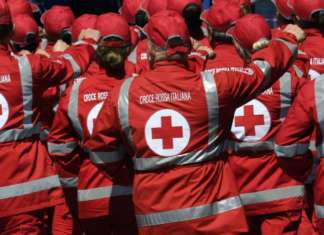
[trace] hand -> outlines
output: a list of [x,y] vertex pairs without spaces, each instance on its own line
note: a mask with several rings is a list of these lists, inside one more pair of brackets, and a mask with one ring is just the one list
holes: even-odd
[[79,40],[85,39],[89,38],[87,39],[92,39],[96,42],[98,42],[101,36],[99,31],[97,30],[91,29],[90,28],[82,30],[79,36]]
[[46,51],[42,49],[38,49],[35,53],[36,54],[42,55],[47,57],[50,58],[50,53],[49,55]]
[[203,46],[199,43],[200,42],[196,40],[192,38],[191,37],[192,48],[197,51],[202,51],[206,52],[208,56],[207,55],[208,59],[210,59],[214,58],[216,54],[215,53],[213,49],[207,46]]
[[68,46],[70,45],[66,44],[63,40],[58,40],[55,44],[53,48],[53,51],[56,52],[63,52],[70,47]]
[[288,24],[283,31],[294,35],[296,37],[297,41],[297,42],[301,42],[306,38],[306,34],[299,26],[291,24]]

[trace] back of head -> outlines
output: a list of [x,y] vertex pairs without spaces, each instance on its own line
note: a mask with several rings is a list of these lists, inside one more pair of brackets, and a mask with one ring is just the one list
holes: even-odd
[[250,52],[256,51],[266,46],[271,38],[271,30],[265,19],[261,15],[253,14],[249,14],[239,19],[234,27],[230,29],[228,33],[234,38],[235,42],[239,44],[242,48]]
[[319,25],[323,22],[324,8],[324,1],[322,0],[310,0],[312,1],[306,0],[291,0],[291,5],[298,19],[300,25],[306,27],[312,27],[321,26]]
[[92,28],[90,29],[95,29],[98,17],[97,15],[88,14],[84,14],[79,17],[75,19],[72,25],[71,31],[72,35],[72,39],[74,42],[77,41],[80,34],[83,29]]
[[31,16],[27,15],[18,15],[14,17],[13,16],[14,30],[11,39],[13,45],[17,51],[24,49],[34,52],[38,46],[40,40],[39,37],[39,32],[37,23]]
[[33,11],[30,3],[26,0],[7,0],[8,4],[12,17],[22,14],[29,15],[29,16],[33,16]]
[[140,9],[137,13],[135,17],[136,25],[141,27],[143,28],[147,23],[150,17],[159,12],[167,9],[167,1],[155,0],[143,0],[143,3]]
[[289,3],[289,0],[273,0],[273,2],[275,5],[278,11],[280,17],[287,21],[291,21],[293,19],[294,11],[292,7]]
[[108,13],[99,16],[96,24],[96,28],[101,34],[101,38],[98,44],[98,47],[96,53],[96,58],[99,64],[106,69],[107,73],[113,76],[119,76],[123,77],[124,69],[124,64],[127,57],[130,51],[131,40],[130,37],[130,31],[128,23],[124,17],[118,14],[112,13]]
[[9,41],[11,33],[12,33],[13,27],[11,16],[8,4],[7,3],[5,0],[0,0],[0,43],[6,43]]
[[190,36],[185,22],[182,16],[178,13],[174,11],[167,10],[159,12],[151,17],[146,28],[146,32],[148,36],[149,41],[152,46],[149,53],[159,52],[160,55],[164,55],[159,60],[167,60],[180,59],[185,56],[189,53],[191,49],[191,45]]
[[69,7],[56,5],[47,11],[42,15],[42,20],[44,27],[46,33],[49,40],[51,41],[55,41],[59,39],[61,39],[67,43],[70,44],[72,40],[71,35],[71,29],[74,19],[74,15],[72,11]]
[[119,11],[121,15],[123,15],[126,19],[130,25],[135,25],[135,17],[138,12],[141,8],[144,0],[124,0],[123,3],[123,4]]

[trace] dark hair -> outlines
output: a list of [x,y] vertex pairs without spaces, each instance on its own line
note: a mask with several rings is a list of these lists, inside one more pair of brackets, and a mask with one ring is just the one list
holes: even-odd
[[72,35],[69,29],[65,29],[60,33],[59,38],[60,39],[69,45],[73,44],[72,43]]
[[4,25],[0,25],[0,42],[4,42],[8,40],[10,36],[13,31],[13,24],[11,23],[12,24]]
[[147,12],[143,10],[140,10],[136,13],[135,18],[135,24],[140,27],[144,27],[148,22],[149,17],[148,16]]
[[190,34],[193,38],[198,39],[202,37],[203,37],[203,33],[201,29],[201,26],[202,22],[200,18],[201,12],[201,8],[199,5],[195,4],[189,4],[184,8],[182,13],[188,28]]
[[308,29],[306,28],[316,28],[323,29],[324,25],[324,10],[323,10],[315,12],[312,16],[312,20],[310,21],[299,20],[297,23],[302,28]]
[[212,42],[210,43],[214,44],[218,42],[226,43],[229,44],[233,44],[233,38],[225,33],[224,32],[220,32],[213,30],[212,33]]

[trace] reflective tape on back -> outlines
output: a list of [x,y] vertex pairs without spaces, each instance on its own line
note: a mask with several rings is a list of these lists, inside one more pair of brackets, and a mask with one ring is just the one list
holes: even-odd
[[320,205],[316,204],[314,205],[316,214],[318,219],[324,219],[324,205]]
[[51,176],[35,180],[31,180],[27,182],[23,183],[0,187],[0,200],[7,199],[15,197],[27,195],[33,193],[40,192],[46,190],[47,190],[61,186],[58,175],[53,175],[55,176]]
[[287,72],[280,78],[279,82],[280,86],[280,120],[283,121],[287,115],[288,112],[291,105],[292,100],[292,96],[291,85],[292,85],[291,74],[288,72]]
[[79,97],[79,88],[83,80],[76,80],[73,84],[70,95],[69,99],[68,110],[68,116],[70,119],[74,128],[80,137],[82,140],[83,138],[83,129],[80,122],[78,113],[79,103],[78,99]]
[[199,219],[211,216],[215,216],[219,214],[231,211],[242,207],[241,202],[238,196],[224,199],[223,200],[208,204],[196,206],[188,208],[173,210],[144,215],[136,215],[137,225],[140,227],[145,227],[154,226],[173,223],[190,221],[192,220]]
[[271,68],[270,64],[266,61],[260,60],[256,60],[252,62],[261,70],[264,76],[263,82],[262,83],[259,89],[259,91],[263,91],[267,89],[266,88],[270,86],[271,78]]
[[306,154],[309,149],[309,143],[298,143],[294,144],[284,146],[276,145],[275,146],[275,152],[277,156],[277,157],[290,158],[294,157],[298,155],[302,155]]
[[274,149],[274,144],[273,140],[270,140],[266,141],[250,142],[246,142],[230,141],[229,144],[229,149],[234,152],[236,153],[240,152],[245,151],[256,153],[263,151],[273,151]]
[[305,193],[305,189],[303,185],[298,185],[300,186],[293,186],[284,188],[280,188],[268,190],[261,191],[257,192],[240,194],[240,197],[243,205],[251,205],[260,203],[264,203],[278,200],[282,200],[286,199],[299,197],[303,197]]
[[33,135],[37,135],[40,134],[41,128],[41,124],[39,123],[34,124],[36,125],[27,128],[21,129],[16,129],[4,130],[0,131],[0,143],[8,142],[13,141],[17,141],[32,137]]
[[122,196],[128,196],[132,195],[132,187],[128,186],[115,185],[111,186],[103,187],[89,189],[83,190],[78,190],[78,201],[80,202],[96,200],[113,197]]
[[72,55],[68,54],[64,54],[60,56],[62,57],[69,61],[72,67],[74,73],[72,79],[75,79],[79,77],[81,73],[81,71],[80,67],[76,61],[74,59]]
[[48,142],[48,150],[50,154],[62,154],[60,155],[68,154],[72,153],[77,147],[78,145],[79,144],[75,142],[65,143],[55,144],[57,143]]
[[317,144],[319,145],[318,151],[320,155],[321,158],[322,156],[323,158],[324,154],[323,148],[320,147],[323,146],[324,142],[324,98],[324,75],[322,75],[314,80],[315,88],[315,101],[317,117],[317,120],[319,124],[322,137],[322,143]]
[[131,53],[129,55],[127,59],[128,61],[134,64],[138,63],[137,62],[137,47],[135,47]]
[[60,177],[59,179],[62,187],[65,188],[75,188],[77,187],[79,178],[77,177],[65,177],[67,178]]
[[276,38],[275,41],[278,41],[286,45],[287,47],[293,55],[293,56],[297,56],[298,51],[297,46],[297,44],[294,44],[289,42],[285,40],[280,38]]

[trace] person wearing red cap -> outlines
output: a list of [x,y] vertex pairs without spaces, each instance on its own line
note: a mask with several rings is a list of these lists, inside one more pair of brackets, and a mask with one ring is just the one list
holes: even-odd
[[7,1],[10,11],[12,17],[23,14],[24,15],[28,15],[32,17],[33,15],[33,11],[31,5],[28,1],[29,0],[9,0]]
[[113,161],[112,167],[107,172],[110,177],[118,179],[117,163],[122,165],[123,161],[115,159],[114,155],[121,143],[126,147],[133,162],[135,173],[133,184],[133,194],[137,223],[141,235],[160,235],[170,234],[203,235],[238,234],[247,231],[247,226],[237,187],[226,157],[227,138],[235,108],[245,103],[268,88],[283,74],[297,52],[296,37],[302,37],[299,28],[290,26],[280,39],[271,41],[268,47],[253,55],[251,63],[245,70],[218,69],[214,74],[209,72],[195,73],[188,70],[187,57],[191,49],[190,37],[186,24],[181,15],[173,11],[163,11],[151,16],[146,29],[149,40],[149,54],[153,69],[137,77],[132,77],[126,80],[111,93],[111,99],[105,103],[95,123],[94,131],[90,139],[85,142],[85,147],[98,157],[105,152],[111,152],[111,157],[107,156],[107,161]]
[[67,6],[63,6],[55,5],[44,13],[41,18],[44,28],[46,35],[47,43],[42,43],[41,49],[48,51],[46,52],[51,52],[53,47],[57,40],[62,39],[66,44],[71,44],[72,38],[71,31],[71,27],[75,18],[71,8]]
[[[59,179],[50,161],[45,145],[39,139],[40,129],[40,97],[44,90],[61,82],[65,82],[73,77],[74,73],[70,61],[63,58],[55,58],[51,59],[38,55],[15,56],[11,55],[8,45],[13,30],[13,26],[8,6],[5,0],[0,0],[0,54],[2,66],[0,79],[1,113],[0,117],[1,121],[0,146],[1,144],[0,165],[2,175],[0,179],[0,234],[44,234],[46,226],[45,222],[47,209],[64,202]],[[67,52],[75,61],[83,72],[87,68],[94,51],[92,43],[96,42],[100,35],[97,31],[89,30],[83,32],[84,38],[89,38],[87,42],[70,48]]]
[[125,235],[136,235],[136,228],[133,207],[131,199],[132,191],[130,175],[126,167],[119,174],[119,179],[108,178],[105,172],[106,166],[111,161],[107,158],[115,154],[116,159],[122,159],[124,155],[123,151],[116,153],[103,153],[97,156],[85,149],[81,143],[92,134],[94,122],[105,100],[109,100],[112,89],[122,82],[124,78],[133,75],[126,59],[131,49],[130,32],[128,24],[124,17],[114,13],[108,13],[99,16],[96,22],[96,29],[100,31],[102,36],[97,48],[95,59],[90,66],[87,72],[71,86],[67,90],[62,98],[50,132],[48,145],[50,154],[59,166],[61,177],[78,177],[78,214],[83,232],[88,235],[112,234]]
[[[270,235],[297,234],[298,227],[301,221],[304,197],[304,181],[296,179],[284,171],[278,163],[274,151],[274,138],[286,116],[292,102],[300,88],[307,81],[301,79],[296,75],[294,70],[291,67],[282,77],[267,90],[256,98],[236,109],[231,130],[231,134],[229,148],[229,162],[236,178],[240,192],[240,196],[246,212],[250,229],[248,235]],[[237,20],[236,25],[229,31],[233,37],[236,45],[240,47],[239,51],[246,51],[242,54],[248,62],[252,54],[267,46],[271,36],[271,30],[265,19],[261,15],[250,14]],[[311,161],[305,160],[299,168],[310,170]]]
[[94,29],[96,25],[98,17],[97,15],[89,14],[83,14],[74,20],[74,21],[71,28],[72,40],[74,42],[78,41],[78,38],[82,30],[89,28]]

